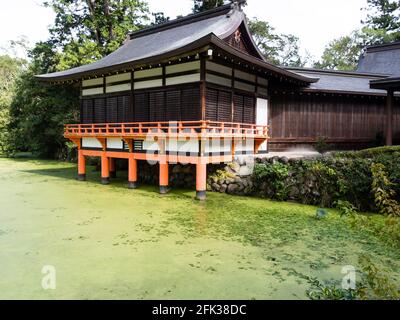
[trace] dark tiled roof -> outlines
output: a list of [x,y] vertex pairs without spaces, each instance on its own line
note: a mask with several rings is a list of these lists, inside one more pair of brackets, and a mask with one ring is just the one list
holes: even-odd
[[38,80],[47,81],[67,80],[109,72],[124,68],[128,69],[141,64],[158,63],[163,60],[197,50],[211,44],[257,66],[263,68],[281,76],[306,84],[317,80],[301,76],[266,62],[253,42],[255,56],[246,54],[226,45],[222,40],[235,32],[244,22],[246,27],[246,19],[244,13],[236,6],[226,5],[209,11],[175,20],[155,27],[151,27],[135,33],[130,34],[130,38],[118,50],[94,63],[59,72],[37,76]]
[[383,79],[387,76],[383,75],[363,73],[359,72],[349,72],[311,69],[293,68],[288,68],[292,71],[304,76],[311,77],[315,77],[319,78],[319,81],[311,84],[307,90],[325,92],[333,92],[355,94],[380,95],[384,95],[387,93],[382,90],[370,89],[370,81],[373,80]]
[[234,32],[240,25],[244,18],[243,12],[237,10],[231,15],[227,16],[230,10],[230,6],[224,6],[222,9],[211,12],[209,16],[198,19],[194,16],[194,22],[189,24],[187,23],[180,23],[179,19],[173,23],[169,23],[169,28],[165,29],[160,26],[157,28],[150,28],[152,32],[147,33],[143,31],[131,35],[131,39],[125,42],[119,49],[107,56],[91,64],[82,66],[68,70],[39,76],[39,78],[64,78],[73,75],[87,73],[91,71],[107,68],[145,59],[150,57],[157,56],[176,50],[196,41],[212,33],[221,38],[225,38]]
[[362,72],[379,73],[390,75],[400,75],[400,42],[396,42],[394,43],[377,46],[373,46],[367,47],[365,53],[361,56],[358,67],[358,71]]

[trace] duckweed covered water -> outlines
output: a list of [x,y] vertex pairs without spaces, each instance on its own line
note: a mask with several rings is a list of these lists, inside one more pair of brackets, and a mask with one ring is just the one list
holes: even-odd
[[[194,192],[190,190],[176,190],[165,196],[158,195],[156,187],[143,186],[137,190],[128,190],[125,185],[126,173],[119,173],[119,178],[108,186],[99,185],[99,173],[89,169],[87,182],[77,182],[75,165],[49,161],[0,159],[0,299],[306,299],[305,291],[310,287],[304,277],[311,276],[323,280],[342,280],[341,268],[346,265],[356,265],[360,254],[369,254],[377,265],[388,271],[391,277],[399,280],[399,251],[383,243],[375,237],[360,230],[351,229],[346,221],[333,211],[323,220],[314,219],[316,207],[210,193],[205,204],[194,200]],[[42,268],[48,264],[56,268],[56,290],[42,289]]]

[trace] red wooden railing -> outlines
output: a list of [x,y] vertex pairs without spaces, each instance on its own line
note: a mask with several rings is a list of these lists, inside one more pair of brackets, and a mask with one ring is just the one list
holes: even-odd
[[269,138],[268,133],[269,126],[249,124],[206,121],[179,121],[177,122],[147,122],[125,123],[89,124],[71,124],[65,125],[64,132],[64,137],[93,136],[114,136],[121,137],[155,135],[153,136],[163,135],[174,135],[212,137],[233,137],[238,136],[242,137],[263,138]]

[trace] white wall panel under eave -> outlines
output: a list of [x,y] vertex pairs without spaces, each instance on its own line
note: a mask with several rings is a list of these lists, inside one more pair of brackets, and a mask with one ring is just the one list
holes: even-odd
[[163,86],[163,84],[162,79],[158,79],[156,80],[152,80],[136,82],[134,84],[134,88],[135,90],[148,88],[159,87]]
[[107,77],[106,78],[106,83],[108,84],[118,82],[127,81],[131,80],[131,73],[122,73],[124,74],[119,74]]
[[232,82],[231,79],[226,78],[222,77],[207,73],[206,76],[206,82],[212,83],[228,87],[230,87],[232,86]]
[[170,74],[183,72],[195,70],[200,70],[200,61],[194,61],[192,62],[184,63],[168,66],[166,68],[166,74]]
[[98,87],[100,88],[84,89],[82,91],[82,96],[87,96],[94,95],[103,94],[103,87]]
[[196,73],[198,74],[185,75],[176,77],[168,78],[166,79],[166,83],[167,87],[169,85],[183,84],[186,83],[199,82],[200,80],[200,73]]
[[85,148],[95,148],[102,149],[102,146],[100,142],[95,138],[82,138],[82,147]]
[[158,76],[162,76],[163,73],[162,68],[153,68],[155,69],[151,69],[139,71],[135,71],[134,74],[134,79],[140,79],[145,78]]
[[209,70],[227,75],[231,77],[232,75],[232,68],[215,63],[210,61],[206,61],[206,69]]
[[107,148],[110,149],[115,149],[122,150],[123,148],[123,141],[121,139],[117,138],[108,138],[107,141]]
[[125,84],[123,84],[111,86],[106,87],[106,93],[111,93],[125,91],[130,91],[131,89],[131,84],[129,83]]
[[92,86],[103,85],[103,78],[98,78],[94,79],[84,80],[82,82],[82,87],[87,87]]

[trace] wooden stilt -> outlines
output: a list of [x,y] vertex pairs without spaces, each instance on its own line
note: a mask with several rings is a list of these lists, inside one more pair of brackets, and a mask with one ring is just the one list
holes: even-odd
[[101,158],[101,183],[105,185],[109,184],[110,182],[109,163],[109,159],[104,152]]
[[159,183],[160,185],[160,194],[166,194],[168,191],[169,180],[168,163],[160,163]]
[[78,180],[81,181],[85,181],[86,179],[86,160],[82,150],[78,150]]
[[116,159],[114,158],[109,158],[109,164],[110,178],[116,178]]
[[128,162],[129,161],[128,167],[129,165],[128,172],[128,185],[129,189],[136,189],[137,187],[137,160],[134,159],[133,155],[130,155]]
[[207,165],[204,163],[198,163],[196,166],[196,198],[199,200],[205,200],[206,198],[206,183],[207,169]]

